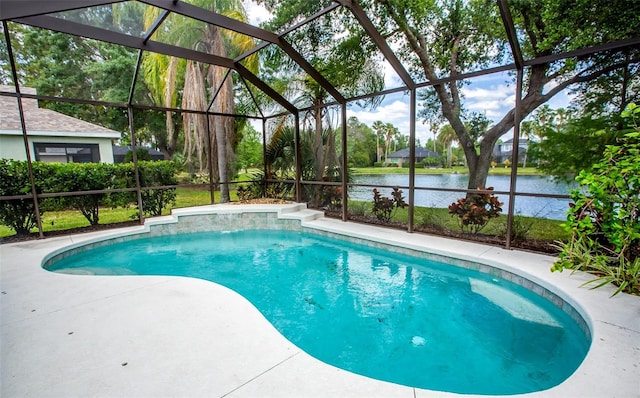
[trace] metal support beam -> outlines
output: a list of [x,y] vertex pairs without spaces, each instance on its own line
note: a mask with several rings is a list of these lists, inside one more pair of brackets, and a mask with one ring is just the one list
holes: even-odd
[[150,27],[144,36],[144,43],[145,43],[150,40],[151,37],[169,15],[170,13],[169,11],[165,10],[163,12]]
[[247,90],[251,98],[253,103],[258,111],[260,115],[260,117],[264,119],[265,116],[260,106],[253,93],[248,84],[244,78],[240,77],[241,80],[243,84]]
[[220,82],[206,109],[208,111],[210,110],[223,87],[226,81],[226,80],[231,72],[231,69],[227,69],[224,76]]
[[342,154],[341,158],[342,176],[342,181],[341,192],[342,196],[341,200],[342,204],[342,221],[348,221],[348,185],[349,177],[347,163],[348,159],[347,158],[347,112],[346,103],[341,105],[341,130]]
[[3,20],[7,20],[51,13],[61,12],[122,2],[126,0],[66,0],[62,1],[42,0],[2,0],[0,3],[0,15]]
[[24,146],[27,159],[27,166],[31,188],[31,194],[33,199],[34,209],[39,236],[39,238],[44,238],[38,198],[33,169],[31,153],[28,138],[22,99],[15,61],[12,50],[8,25],[6,21],[2,21],[8,56],[10,61],[12,77],[16,92],[16,96],[21,127]]
[[[263,193],[266,194],[268,187],[268,183],[267,181],[269,178],[267,166],[267,152],[266,148],[267,146],[266,131],[266,127],[267,119],[263,117],[262,120],[262,137],[263,143],[262,150],[263,158],[263,178],[264,176],[263,185]],[[265,196],[267,195],[263,195],[263,197]]]
[[[297,29],[322,16],[332,11],[341,5],[334,3],[312,15],[304,20],[290,27],[284,31],[279,33],[278,37],[283,37],[287,34]],[[253,54],[265,48],[272,43],[262,41],[257,46],[252,49],[247,51],[239,56],[233,61],[238,62],[243,60]]]
[[135,88],[137,81],[138,74],[140,69],[143,54],[143,50],[139,50],[135,68],[130,89],[129,97],[128,98],[128,102],[127,102],[129,106],[133,103]]
[[519,69],[523,67],[524,61],[520,45],[518,41],[516,32],[512,16],[508,4],[508,0],[498,0],[498,4],[500,12],[501,17],[503,22],[510,45],[516,66]]
[[415,89],[415,83],[410,75],[390,47],[387,42],[374,25],[357,1],[351,0],[335,0],[351,11],[367,34],[371,37],[375,44],[406,86],[410,89]]
[[242,34],[273,43],[277,43],[279,36],[274,33],[229,17],[217,13],[200,7],[194,6],[185,2],[176,2],[173,0],[138,0],[141,2],[153,6],[178,14]]
[[512,234],[514,215],[516,186],[517,180],[517,175],[519,152],[519,144],[521,117],[521,104],[523,85],[523,69],[518,69],[517,73],[514,118],[512,160],[512,165],[510,178],[509,195],[509,204],[507,217],[506,240],[505,245],[507,249],[511,249]]
[[327,80],[299,53],[283,38],[281,38],[279,44],[285,53],[290,57],[312,78],[339,103],[342,104],[346,103],[345,99],[339,91]]
[[209,174],[209,180],[210,200],[210,204],[215,204],[215,187],[213,181],[213,151],[212,153],[213,148],[211,139],[210,126],[210,119],[208,114],[206,114],[206,130],[207,144],[206,146],[208,154],[207,154]]
[[410,116],[409,149],[409,194],[408,198],[409,202],[408,215],[408,232],[411,233],[414,231],[414,219],[415,197],[415,170],[416,156],[415,152],[416,134],[416,89],[412,89],[410,92]]
[[540,57],[524,61],[524,66],[530,66],[549,63],[559,60],[571,58],[576,58],[590,55],[603,52],[622,50],[626,48],[631,48],[640,46],[640,36],[627,39],[584,48],[563,53]]
[[296,170],[295,181],[296,202],[302,202],[301,181],[302,168],[301,167],[302,160],[301,153],[301,147],[300,126],[299,113],[295,111],[294,115],[295,123],[295,137],[294,142]]
[[232,59],[218,56],[202,52],[149,40],[99,28],[62,19],[46,16],[35,16],[31,17],[18,19],[15,22],[81,37],[88,38],[110,43],[176,57],[228,68],[236,68]]
[[134,165],[134,170],[136,186],[137,201],[138,205],[139,213],[139,221],[142,226],[144,223],[144,214],[143,205],[140,176],[138,163],[136,145],[137,147],[135,131],[134,122],[133,108],[129,105],[127,109],[128,118],[131,137],[132,157]]
[[297,108],[272,88],[260,79],[240,63],[236,63],[235,68],[241,76],[262,91],[281,105],[291,113],[297,114],[298,112]]

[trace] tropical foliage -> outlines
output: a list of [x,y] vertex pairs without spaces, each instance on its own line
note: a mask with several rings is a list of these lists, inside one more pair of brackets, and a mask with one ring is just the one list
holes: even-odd
[[[465,232],[469,232],[473,234],[478,234],[488,223],[493,218],[497,218],[500,214],[502,210],[503,202],[500,202],[497,196],[484,192],[486,193],[473,193],[463,198],[460,198],[449,206],[449,214],[458,217],[459,227]],[[493,191],[493,187],[489,187],[485,190]],[[478,187],[477,190],[484,190],[484,187]]]
[[[145,79],[156,102],[174,109],[181,99],[181,108],[196,111],[210,110],[218,114],[235,114],[234,87],[233,80],[224,68],[190,60],[186,61],[156,53],[151,53],[144,58],[143,65]],[[224,203],[230,200],[228,183],[235,173],[235,151],[238,141],[234,117],[185,112],[183,116],[184,148],[187,163],[195,163],[202,171],[212,165],[212,176],[216,182],[220,183],[221,199]],[[163,22],[163,28],[156,33],[158,40],[224,57],[234,57],[252,48],[255,44],[253,38],[193,19],[176,16]],[[247,18],[241,0],[222,0],[210,1],[198,0],[192,4],[241,21],[246,22]],[[172,111],[166,114],[166,127],[169,138],[167,144],[171,147],[175,147],[178,137]],[[161,9],[153,7],[148,7],[144,17],[146,30],[160,17]],[[255,71],[257,67],[256,56],[249,58],[245,65]],[[215,164],[210,158],[215,155]]]
[[[369,15],[376,16],[376,22],[383,35],[395,39],[399,46],[399,54],[417,80],[436,81],[507,61],[509,49],[495,2],[453,0],[438,2],[422,0],[408,2],[403,0],[370,0],[362,2]],[[582,2],[547,0],[540,1],[520,0],[509,2],[525,57],[541,57],[630,37],[637,34],[640,29],[640,6],[634,0]],[[435,84],[432,88],[423,92],[421,114],[426,120],[444,119],[452,126],[464,151],[470,171],[469,188],[485,185],[493,149],[498,139],[514,126],[514,109],[507,112],[501,120],[481,131],[474,131],[467,123],[478,116],[463,106],[463,80]],[[591,82],[638,62],[638,51],[623,53],[612,52],[604,54],[537,63],[524,71],[524,90],[520,110],[524,117],[565,89],[574,85],[582,85],[582,91]]]
[[398,187],[394,187],[391,194],[391,198],[385,197],[375,187],[373,190],[373,200],[372,211],[377,219],[383,222],[389,222],[398,208],[404,208],[408,206],[403,197],[402,192]]
[[559,270],[566,268],[587,271],[599,277],[587,283],[595,283],[596,288],[612,282],[619,286],[614,294],[624,291],[631,293],[640,294],[640,125],[640,107],[630,103],[623,115],[632,121],[632,126],[625,136],[615,145],[608,145],[601,160],[592,167],[591,171],[582,171],[576,179],[584,189],[571,192],[572,200],[565,227],[572,235],[570,241],[562,246],[558,261],[552,269]]

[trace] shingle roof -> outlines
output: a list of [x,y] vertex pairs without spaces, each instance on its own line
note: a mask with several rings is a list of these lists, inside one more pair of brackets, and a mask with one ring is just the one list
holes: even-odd
[[[121,136],[119,132],[47,109],[39,108],[37,100],[24,98],[22,100],[26,126],[28,134],[38,135],[88,137],[117,139]],[[14,97],[0,96],[0,134],[22,134],[17,102]],[[21,87],[21,93],[28,94],[36,94],[35,88]],[[0,85],[0,91],[9,92],[16,92],[13,86]]]

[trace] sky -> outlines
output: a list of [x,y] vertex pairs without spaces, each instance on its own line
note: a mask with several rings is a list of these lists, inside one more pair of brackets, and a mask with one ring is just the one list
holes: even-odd
[[[463,87],[461,91],[464,98],[463,102],[466,109],[483,114],[491,121],[497,122],[515,105],[515,83],[507,73],[498,73],[472,79],[470,84]],[[396,126],[403,135],[409,135],[410,117],[410,111],[409,96],[401,92],[386,96],[380,105],[375,110],[363,109],[354,104],[348,105],[347,117],[355,116],[361,122],[370,126],[376,121],[391,123]],[[273,17],[264,7],[250,0],[243,0],[250,23],[256,25]],[[385,88],[394,88],[402,86],[401,81],[388,63],[384,61],[383,68],[385,79]],[[416,137],[424,145],[429,138],[433,138],[431,126],[417,119],[416,126]],[[547,103],[553,109],[567,107],[571,98],[563,91]],[[511,138],[513,133],[510,131],[502,137],[503,141]],[[261,130],[261,121],[255,127]]]

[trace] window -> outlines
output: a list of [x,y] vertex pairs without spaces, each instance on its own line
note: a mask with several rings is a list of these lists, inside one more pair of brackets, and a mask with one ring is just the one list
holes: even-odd
[[79,163],[100,162],[99,145],[97,144],[75,144],[53,143],[34,143],[35,155],[36,161],[49,162],[72,163]]

